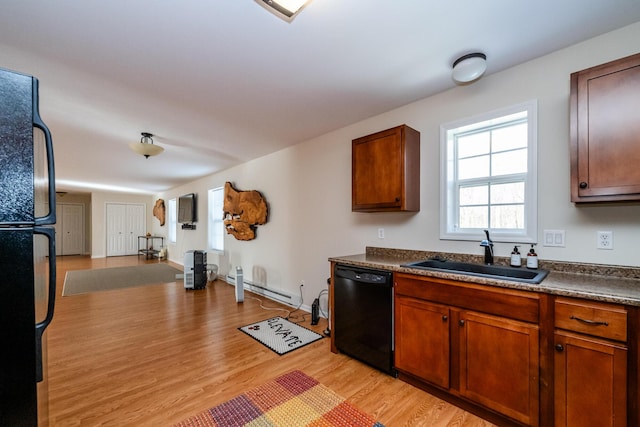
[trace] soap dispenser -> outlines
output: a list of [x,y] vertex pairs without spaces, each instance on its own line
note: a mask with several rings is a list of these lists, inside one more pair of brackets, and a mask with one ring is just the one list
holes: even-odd
[[518,252],[518,247],[519,246],[515,245],[511,254],[510,263],[511,267],[520,267],[521,265],[521,255],[519,251]]
[[538,257],[534,249],[535,244],[531,244],[531,249],[530,249],[528,254],[527,255],[527,260],[526,264],[527,268],[533,269],[537,269],[538,267]]

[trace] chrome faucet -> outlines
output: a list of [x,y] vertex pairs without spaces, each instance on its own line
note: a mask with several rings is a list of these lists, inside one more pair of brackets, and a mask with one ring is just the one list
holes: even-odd
[[489,236],[489,232],[488,230],[484,230],[484,231],[486,235],[486,239],[482,240],[480,244],[480,246],[484,247],[485,251],[484,258],[484,264],[488,265],[492,265],[494,262],[493,247],[493,243]]

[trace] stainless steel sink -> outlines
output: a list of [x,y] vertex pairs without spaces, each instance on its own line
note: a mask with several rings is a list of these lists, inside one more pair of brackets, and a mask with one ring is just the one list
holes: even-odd
[[488,265],[440,260],[425,260],[401,265],[403,267],[435,271],[447,271],[452,273],[499,279],[516,281],[536,284],[541,282],[548,274],[546,270],[518,268],[504,266]]

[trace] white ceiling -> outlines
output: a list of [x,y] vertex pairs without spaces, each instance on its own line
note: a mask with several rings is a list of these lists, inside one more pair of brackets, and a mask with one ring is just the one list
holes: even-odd
[[[291,24],[279,19],[251,0],[134,0],[87,1],[67,0],[0,0],[0,66],[36,76],[40,81],[40,113],[53,133],[58,189],[85,190],[104,187],[150,193],[159,192],[298,143],[455,86],[450,76],[452,62],[463,54],[479,50],[487,54],[490,74],[640,20],[640,0],[314,0]],[[147,159],[130,151],[128,143],[139,140],[141,131],[153,133],[155,142],[165,148],[164,154]]]

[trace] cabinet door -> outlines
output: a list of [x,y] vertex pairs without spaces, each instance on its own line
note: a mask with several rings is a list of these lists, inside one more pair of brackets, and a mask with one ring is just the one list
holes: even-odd
[[471,312],[461,312],[458,326],[460,334],[460,394],[487,407],[527,425],[537,426],[539,417],[539,333],[537,325]]
[[450,313],[447,307],[403,296],[396,296],[395,303],[395,366],[398,370],[411,374],[443,388],[449,388],[450,380],[450,334],[449,325]]
[[589,337],[576,335],[558,330],[555,334],[556,351],[554,360],[555,372],[554,392],[555,426],[605,426],[617,427],[626,426],[626,393],[627,351],[625,346]]
[[407,126],[404,125],[357,139],[352,141],[352,211],[419,211],[419,132]]
[[572,202],[595,201],[640,200],[640,170],[637,166],[640,162],[640,90],[640,54],[571,74],[571,136]]

